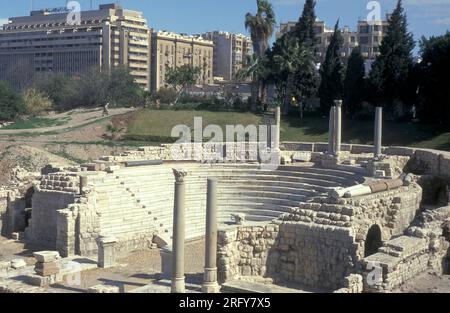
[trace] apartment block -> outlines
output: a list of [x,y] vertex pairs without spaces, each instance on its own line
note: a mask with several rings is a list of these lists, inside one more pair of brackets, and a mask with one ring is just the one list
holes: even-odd
[[[348,57],[355,47],[359,46],[365,59],[374,59],[378,55],[380,46],[383,38],[386,34],[386,30],[388,25],[388,21],[376,21],[372,23],[365,21],[359,21],[357,31],[351,31],[348,25],[341,29],[344,42],[341,51],[342,57]],[[334,29],[326,26],[324,21],[316,20],[314,30],[315,28],[315,52],[319,59],[320,60],[324,60],[328,46],[334,31]],[[280,23],[279,31],[276,34],[277,39],[285,34],[294,30],[297,22]]]
[[190,36],[183,34],[177,34],[172,32],[160,31],[156,31],[152,33],[151,45],[152,67],[151,72],[152,90],[155,91],[166,86],[165,76],[168,68],[173,68],[188,64],[200,69],[200,74],[197,83],[199,85],[213,84],[213,65],[214,45],[212,41],[206,40],[199,36]]
[[381,45],[383,39],[386,35],[389,22],[387,21],[377,21],[370,23],[366,21],[358,21],[358,43],[360,47],[362,53],[365,58],[370,59],[374,59],[379,53],[379,49]]
[[235,80],[237,74],[242,68],[246,66],[247,58],[253,56],[253,47],[251,38],[242,34],[236,34],[220,31],[216,31],[203,34],[202,37],[213,42],[214,47],[213,73],[216,80],[229,81]]
[[151,45],[151,32],[148,27],[146,20],[141,12],[125,9],[117,4],[105,4],[99,6],[99,10],[81,11],[81,23],[72,26],[68,18],[68,12],[51,10],[32,11],[30,16],[12,17],[0,32],[0,79],[7,80],[18,88],[22,88],[36,73],[45,72],[57,72],[72,76],[94,67],[108,69],[114,66],[124,65],[128,66],[136,82],[145,89],[150,89]]

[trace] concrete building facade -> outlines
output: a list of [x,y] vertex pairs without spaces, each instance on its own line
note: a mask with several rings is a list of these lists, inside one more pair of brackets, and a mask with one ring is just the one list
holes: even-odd
[[366,21],[358,21],[358,43],[360,47],[362,53],[364,58],[370,59],[374,59],[379,53],[379,49],[381,45],[383,39],[386,35],[389,22],[385,20],[381,21],[376,21],[370,24]]
[[235,80],[236,75],[246,64],[248,57],[253,55],[253,47],[251,38],[242,34],[235,34],[227,32],[217,31],[204,33],[201,37],[214,42],[214,50],[213,73],[216,80],[231,81]]
[[200,73],[197,84],[202,85],[213,84],[213,65],[214,45],[212,41],[206,40],[198,36],[191,36],[162,31],[152,32],[152,45],[151,49],[152,63],[151,75],[152,79],[152,90],[156,91],[166,86],[166,72],[167,68],[172,68],[187,65],[200,68]]
[[[359,21],[357,31],[351,31],[348,25],[341,29],[344,42],[341,51],[342,57],[349,57],[352,51],[355,47],[359,46],[362,54],[365,59],[375,59],[379,52],[379,47],[386,33],[388,24],[387,20],[380,21],[375,21],[373,24],[366,21]],[[315,53],[321,61],[325,58],[327,49],[334,31],[334,29],[327,27],[324,21],[317,20],[315,23],[315,32],[316,36],[315,40]],[[280,23],[279,30],[276,34],[277,39],[294,29],[296,25],[296,22],[289,22],[285,23]]]
[[10,18],[0,31],[0,79],[10,81],[16,88],[24,88],[36,73],[47,72],[54,72],[74,75],[95,67],[106,69],[116,66],[123,65],[128,66],[136,82],[145,89],[150,89],[151,45],[151,33],[142,12],[124,9],[118,4],[105,4],[99,6],[98,10],[85,11],[81,12],[81,23],[74,25],[68,24],[67,12],[50,13],[44,10],[31,12],[30,16],[16,17]]

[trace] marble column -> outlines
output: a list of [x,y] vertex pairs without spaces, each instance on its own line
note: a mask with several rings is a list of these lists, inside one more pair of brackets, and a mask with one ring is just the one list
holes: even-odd
[[185,274],[184,270],[185,248],[185,184],[184,180],[187,174],[186,170],[178,169],[173,169],[176,182],[175,183],[174,203],[173,226],[173,251],[172,282],[171,289],[172,293],[185,293]]
[[334,106],[330,108],[329,125],[329,135],[328,150],[328,154],[333,154],[334,152],[334,146],[335,136],[334,138],[335,130],[335,117],[336,107]]
[[276,151],[280,151],[280,141],[281,123],[281,110],[279,106],[277,106],[275,110],[275,116],[276,128],[276,132],[274,140],[274,146],[276,150]]
[[383,122],[382,124],[383,112],[383,108],[381,107],[376,107],[375,124],[374,145],[374,157],[377,158],[381,156],[382,154],[382,130]]
[[341,151],[341,145],[342,137],[341,139],[342,131],[342,100],[335,100],[335,107],[336,105],[335,114],[335,120],[334,124],[335,128],[335,132],[334,136],[335,138],[334,147],[334,151],[335,155],[339,155]]
[[220,289],[217,280],[217,213],[218,209],[217,202],[217,179],[207,179],[207,191],[206,226],[205,258],[205,264],[204,281],[202,287],[202,291],[206,293],[218,293]]

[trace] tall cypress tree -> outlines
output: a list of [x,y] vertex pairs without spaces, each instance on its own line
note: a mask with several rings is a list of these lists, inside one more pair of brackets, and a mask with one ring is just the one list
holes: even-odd
[[406,86],[409,73],[413,63],[412,51],[415,47],[415,43],[412,34],[408,32],[408,27],[407,18],[402,5],[402,0],[398,0],[397,6],[390,17],[386,37],[384,38],[380,47],[380,54],[374,62],[370,76],[370,84],[373,100],[378,105],[384,105],[389,110],[393,110],[393,102],[396,100],[405,100]]
[[299,19],[294,30],[295,35],[302,44],[308,45],[312,47],[315,42],[315,37],[314,26],[316,18],[315,12],[316,0],[306,0],[304,6],[302,14]]
[[364,60],[361,54],[359,47],[353,49],[351,54],[348,60],[346,73],[344,81],[344,104],[345,112],[352,117],[358,112],[361,107],[361,103],[363,99],[365,86],[365,69]]
[[333,104],[334,100],[341,99],[343,95],[343,66],[340,55],[340,51],[343,43],[343,38],[340,30],[339,29],[339,19],[335,26],[333,35],[332,36],[327,51],[325,60],[320,70],[321,82],[319,89],[320,104],[322,113],[327,113]]

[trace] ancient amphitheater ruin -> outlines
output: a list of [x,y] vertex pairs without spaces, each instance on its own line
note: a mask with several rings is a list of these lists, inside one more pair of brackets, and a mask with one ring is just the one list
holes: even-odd
[[[420,273],[430,269],[442,274],[449,273],[450,209],[450,153],[410,148],[381,146],[381,125],[377,126],[375,147],[340,143],[339,105],[332,111],[330,143],[283,143],[275,145],[280,157],[280,165],[275,169],[264,168],[257,159],[247,158],[238,162],[234,156],[217,163],[193,161],[194,145],[144,147],[115,156],[104,156],[92,163],[70,168],[49,165],[34,177],[33,186],[26,182],[19,183],[0,193],[0,207],[2,211],[2,233],[41,248],[35,255],[38,263],[33,267],[4,262],[0,266],[0,292],[41,291],[73,272],[73,268],[68,265],[75,256],[95,259],[101,269],[114,266],[116,259],[135,251],[159,247],[165,262],[172,264],[169,275],[174,292],[184,292],[184,244],[188,241],[206,237],[206,258],[203,291],[208,292],[237,288],[239,281],[280,285],[288,283],[319,291],[352,293],[392,291]],[[229,156],[243,147],[238,144],[227,144],[225,153]],[[105,286],[92,286],[91,292],[118,292]],[[173,160],[173,148],[180,149],[185,159]],[[27,277],[20,287],[14,278],[20,275]],[[202,145],[203,154],[211,153],[207,145]],[[251,151],[252,145],[248,142],[244,148]]]

